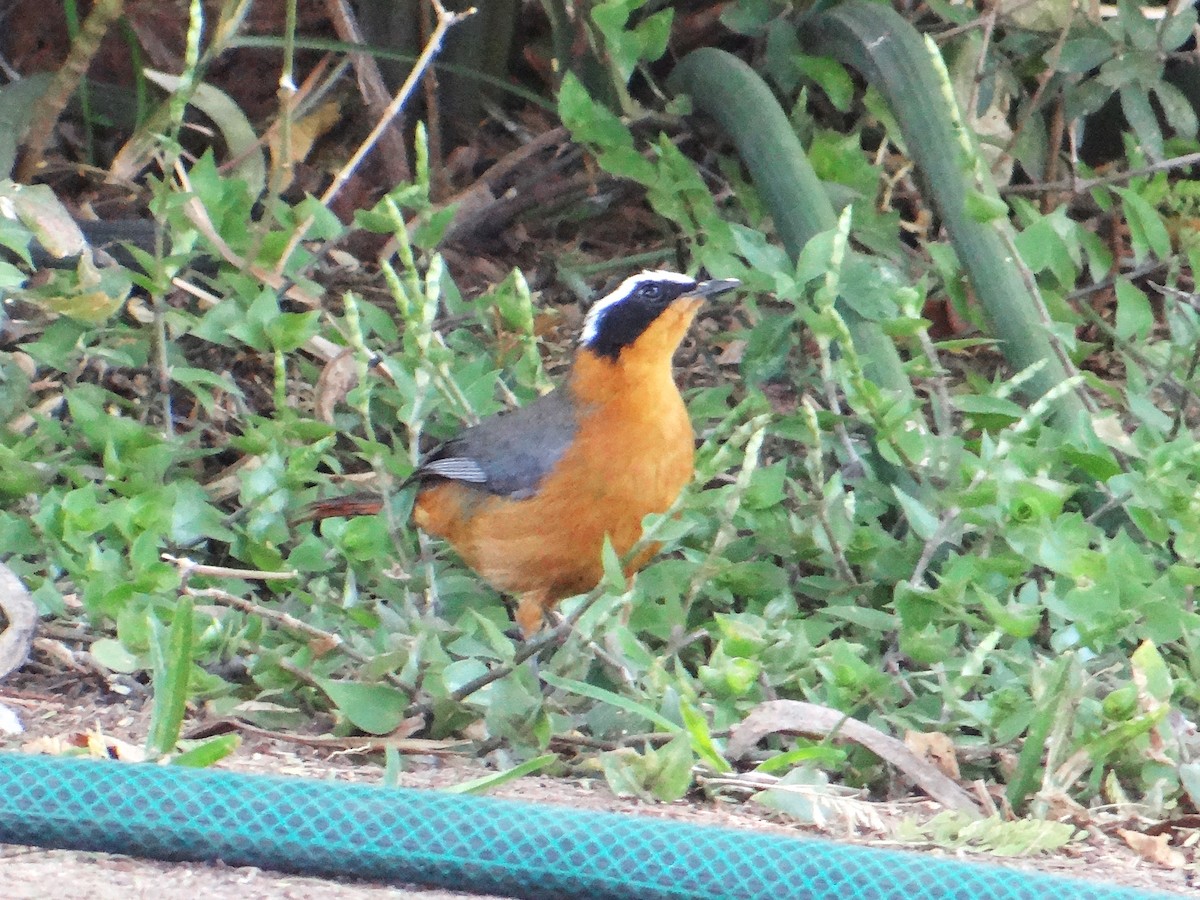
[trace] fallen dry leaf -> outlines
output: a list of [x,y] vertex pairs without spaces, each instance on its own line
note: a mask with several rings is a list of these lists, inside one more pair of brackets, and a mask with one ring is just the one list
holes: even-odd
[[740,339],[734,339],[728,343],[718,357],[716,361],[718,365],[728,365],[733,366],[738,365],[742,362],[747,345],[747,341]]
[[348,347],[340,353],[325,366],[317,381],[314,400],[314,416],[321,421],[328,423],[333,422],[335,408],[358,383],[359,371],[359,364],[354,351]]
[[1186,865],[1186,858],[1184,854],[1170,846],[1170,836],[1166,834],[1160,834],[1153,837],[1139,832],[1126,829],[1117,829],[1117,834],[1136,852],[1148,861],[1166,868],[1177,869]]
[[98,730],[86,732],[75,731],[59,735],[46,735],[24,743],[21,748],[24,753],[58,756],[78,756],[81,749],[86,749],[89,756],[102,759],[117,759],[130,762],[143,762],[146,757],[144,749],[140,746],[103,733]]
[[919,757],[933,763],[947,776],[956,780],[960,779],[960,772],[953,743],[947,735],[938,732],[924,733],[909,730],[904,735],[904,744]]

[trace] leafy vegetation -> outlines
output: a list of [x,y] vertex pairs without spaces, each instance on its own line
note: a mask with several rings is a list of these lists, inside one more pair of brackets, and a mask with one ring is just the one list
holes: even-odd
[[[670,44],[670,10],[631,0],[607,0],[586,24],[608,66],[566,65],[555,99],[561,120],[607,174],[638,185],[661,227],[687,246],[691,266],[744,282],[737,307],[718,310],[720,367],[690,380],[689,407],[701,442],[696,483],[674,515],[651,523],[665,550],[626,596],[618,572],[584,600],[563,604],[574,625],[534,669],[509,634],[504,602],[407,522],[410,492],[395,490],[429,441],[544,390],[569,348],[544,340],[536,296],[518,270],[471,297],[441,243],[455,210],[437,203],[421,131],[411,177],[345,226],[315,197],[286,203],[273,177],[232,177],[206,152],[175,173],[184,103],[205,72],[198,45],[165,113],[162,176],[147,183],[160,239],[138,255],[141,273],[76,266],[35,289],[16,263],[0,263],[0,286],[50,316],[0,356],[0,552],[28,583],[45,616],[86,621],[98,635],[91,654],[112,672],[150,673],[156,703],[147,747],[158,755],[176,750],[186,701],[274,728],[296,728],[331,710],[336,731],[390,734],[413,721],[431,738],[469,735],[504,759],[598,768],[618,791],[671,800],[687,793],[700,773],[729,774],[723,739],[760,701],[793,697],[837,709],[889,733],[944,732],[999,807],[1057,817],[1069,803],[1162,815],[1200,800],[1186,723],[1200,697],[1197,388],[1194,192],[1173,168],[1198,159],[1193,62],[1180,51],[1197,22],[1194,8],[1174,7],[1156,23],[1128,3],[1109,21],[1038,2],[1006,16],[931,1],[905,47],[926,52],[918,97],[963,144],[925,146],[895,60],[866,59],[845,34],[885,10],[850,1],[806,18],[774,0],[740,0],[723,13],[730,44],[774,90],[742,118],[788,122],[804,146],[761,144],[759,161],[698,149],[669,117],[713,105],[684,60],[670,95],[657,64]],[[808,787],[829,780],[887,791],[887,761],[821,740],[770,738],[755,764]],[[383,303],[348,289],[323,301],[315,266],[324,250],[353,231],[390,236],[396,250],[382,267]],[[389,500],[384,515],[295,526],[303,507],[367,472]],[[0,219],[0,244],[25,262],[49,204]],[[1113,169],[1099,175],[1093,133],[1127,121]],[[171,294],[172,281],[206,255],[223,259],[191,294]],[[953,840],[1008,847],[1021,839],[952,822]],[[823,209],[798,225],[787,217],[798,201]]]

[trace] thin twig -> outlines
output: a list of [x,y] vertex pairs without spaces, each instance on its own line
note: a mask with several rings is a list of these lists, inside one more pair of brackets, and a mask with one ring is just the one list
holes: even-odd
[[182,578],[185,582],[193,575],[204,577],[233,578],[256,581],[289,580],[298,578],[298,572],[294,571],[247,570],[228,567],[199,564],[186,557],[181,558],[163,552],[160,557],[165,561],[174,565],[179,569]]
[[[1064,344],[1054,331],[1054,320],[1046,306],[1035,277],[1018,250],[1012,233],[1005,229],[996,229],[1016,268],[1019,276],[1025,285],[1028,293],[1032,300],[1034,309],[1044,326],[1052,350],[1064,372],[1070,377],[1079,371]],[[1075,392],[1084,408],[1093,415],[1098,411],[1096,403],[1081,384],[1076,388]],[[1114,450],[1115,457],[1123,469],[1128,470],[1127,465],[1118,451]]]
[[1097,187],[1119,184],[1142,176],[1184,167],[1200,164],[1200,152],[1194,152],[1154,163],[1135,169],[1090,179],[1073,178],[1064,181],[1005,186],[999,191],[1004,195],[1015,195],[1036,194],[1046,192],[1068,192],[1074,194],[1080,194]]
[[[1064,133],[1066,129],[1065,96],[1060,91],[1054,99],[1049,126],[1049,136],[1046,146],[1057,148],[1062,146]],[[1048,181],[1057,178],[1060,162],[1060,155],[1057,151],[1048,154],[1044,174]],[[1060,203],[1059,195],[1052,193],[1046,193],[1041,196],[1041,214],[1048,216]],[[1075,159],[1071,160],[1071,172],[1075,170]]]
[[932,386],[931,395],[935,434],[942,436],[949,434],[953,426],[953,402],[950,395],[946,377],[948,373],[941,360],[927,327],[921,327],[917,333],[918,342],[931,367],[931,371],[928,380]]
[[474,7],[461,12],[446,11],[439,0],[430,0],[437,15],[437,22],[431,35],[408,77],[387,107],[375,127],[337,174],[333,181],[320,198],[323,206],[328,206],[378,141],[393,119],[403,108],[440,49],[449,28],[475,13]]
[[959,506],[952,506],[942,511],[936,527],[925,543],[920,557],[909,580],[909,585],[915,589],[921,588],[928,568],[937,552],[949,538],[953,531],[953,527],[962,511]]
[[[227,591],[216,588],[193,588],[186,583],[191,575],[214,577],[228,577],[250,580],[277,580],[297,577],[297,573],[237,569],[197,564],[186,558],[179,558],[163,553],[162,558],[178,567],[183,580],[181,591],[187,596],[209,600],[275,623],[280,627],[314,641],[327,652],[335,649],[356,662],[364,664],[371,662],[371,658],[348,645],[340,635],[317,627],[286,612],[265,607]],[[411,699],[415,690],[391,672],[383,676],[389,683],[403,692]],[[281,666],[285,661],[279,660]]]
[[1000,3],[989,4],[984,14],[982,41],[978,52],[967,109],[964,111],[967,122],[973,125],[976,121],[980,90],[984,76],[984,71],[990,46],[993,38],[997,20],[1001,7]]
[[39,168],[54,128],[67,104],[85,76],[92,59],[96,56],[103,38],[112,24],[124,11],[124,0],[103,0],[94,4],[82,24],[68,52],[67,58],[53,78],[50,85],[38,102],[36,111],[25,138],[22,158],[15,174],[15,181],[28,182]]
[[[450,699],[455,702],[459,702],[490,684],[514,672],[516,668],[527,660],[537,655],[544,649],[564,640],[578,619],[578,615],[572,614],[555,627],[523,643],[514,655],[512,661],[494,668],[461,686],[450,694]],[[579,608],[576,612],[580,614],[588,609],[606,593],[605,587],[599,585],[585,596]]]
[[234,715],[222,720],[203,722],[203,732],[184,736],[194,739],[213,735],[215,727],[224,726],[232,730],[280,742],[312,747],[338,754],[377,753],[392,747],[402,753],[447,756],[461,755],[471,748],[468,740],[435,740],[409,737],[358,735],[343,737],[299,734],[262,728]]
[[[357,76],[360,91],[369,111],[383,122],[388,106],[389,94],[376,59],[368,53],[353,53],[350,58]],[[383,152],[381,162],[390,183],[397,184],[411,179],[411,171],[401,123],[387,119],[380,141]],[[364,43],[363,36],[353,12],[346,0],[326,0],[325,9],[340,40],[356,44]]]
[[[828,542],[829,550],[840,578],[851,585],[857,586],[858,582],[853,570],[839,542],[826,508],[826,502],[822,488],[826,481],[824,466],[821,460],[820,433],[817,421],[817,409],[811,398],[806,395],[800,398],[805,420],[816,439],[813,446],[805,455],[804,463],[814,487],[816,518]],[[858,457],[856,452],[851,458],[857,462]],[[839,432],[846,432],[843,427]],[[850,440],[847,432],[846,439]]]
[[[439,0],[430,0],[437,14],[437,23],[408,77],[388,105],[378,123],[338,172],[329,186],[320,198],[321,205],[327,208],[378,141],[384,132],[407,103],[428,68],[439,51],[449,28],[474,13],[474,7],[458,13],[447,11]],[[316,219],[311,215],[305,218],[293,232],[284,251],[280,256],[276,272],[281,275],[295,250]]]
[[1007,159],[1011,157],[1014,148],[1029,121],[1036,115],[1043,94],[1051,81],[1071,27],[1069,22],[1061,31],[1055,43],[1045,56],[1046,66],[1039,78],[1039,82],[1027,106],[1027,114],[1018,122],[1005,146],[992,165],[991,170],[993,174],[998,171],[998,167]]

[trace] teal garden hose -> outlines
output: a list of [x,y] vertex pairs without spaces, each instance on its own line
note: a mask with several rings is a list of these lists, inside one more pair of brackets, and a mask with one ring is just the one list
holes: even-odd
[[527,898],[701,898],[850,900],[1134,900],[1156,896],[1127,889],[915,854],[655,819],[429,791],[116,762],[0,753],[0,842],[110,852],[168,860],[213,860],[287,871],[366,878]]

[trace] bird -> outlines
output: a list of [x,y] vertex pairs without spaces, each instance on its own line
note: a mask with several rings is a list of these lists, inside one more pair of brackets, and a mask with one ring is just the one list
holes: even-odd
[[[645,515],[667,511],[693,476],[694,432],[673,373],[673,357],[704,300],[737,288],[737,279],[700,280],[677,272],[653,270],[630,276],[590,306],[570,368],[560,386],[524,406],[483,419],[431,450],[406,482],[418,484],[411,519],[421,530],[444,540],[493,588],[516,599],[515,622],[526,639],[542,628],[547,612],[563,599],[592,590],[603,577],[602,551],[606,534],[618,556],[624,557],[639,540]],[[305,519],[379,512],[381,498],[313,503]],[[629,578],[657,553],[656,545],[644,548],[625,566]]]

